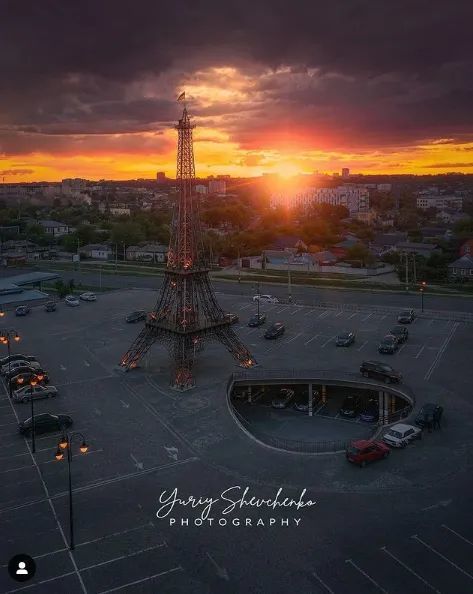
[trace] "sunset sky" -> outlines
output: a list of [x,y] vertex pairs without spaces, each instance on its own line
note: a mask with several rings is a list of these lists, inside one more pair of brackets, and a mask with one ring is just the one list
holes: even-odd
[[33,3],[22,0],[4,0],[0,22],[0,177],[7,182],[54,180],[70,177],[121,179],[154,177],[158,170],[175,175],[176,132],[172,129],[182,106],[174,100],[185,89],[189,108],[197,126],[194,139],[197,175],[226,174],[256,177],[264,172],[290,174],[339,171],[344,166],[361,173],[445,173],[450,171],[473,172],[473,47],[471,3],[430,0],[345,0],[288,2],[284,0],[228,0],[224,3],[175,0],[169,2],[104,0],[45,0]]

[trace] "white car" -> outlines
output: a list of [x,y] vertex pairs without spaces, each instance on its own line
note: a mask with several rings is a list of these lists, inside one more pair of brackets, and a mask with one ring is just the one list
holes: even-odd
[[83,293],[79,296],[81,300],[86,301],[96,301],[96,296],[94,293],[90,292],[86,292],[84,293]]
[[58,391],[56,387],[51,385],[47,386],[40,385],[32,386],[25,386],[19,389],[14,391],[13,396],[13,400],[16,402],[21,402],[25,403],[30,401],[32,395],[34,400],[38,399],[54,397],[57,395]]
[[15,360],[2,366],[1,371],[3,375],[15,370],[21,367],[29,367],[33,369],[41,369],[40,363],[36,361],[22,360]]
[[79,300],[76,296],[70,295],[69,295],[65,297],[65,301],[66,305],[74,307],[80,305],[80,301]]
[[279,302],[278,298],[275,297],[267,294],[263,295],[258,294],[253,297],[253,301],[258,301],[266,303],[274,304]]
[[400,448],[406,447],[409,442],[418,439],[422,439],[422,430],[418,427],[400,423],[391,427],[383,437],[383,441],[390,446]]

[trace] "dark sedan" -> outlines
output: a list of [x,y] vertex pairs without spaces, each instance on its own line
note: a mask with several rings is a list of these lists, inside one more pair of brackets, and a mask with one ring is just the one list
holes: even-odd
[[[73,421],[71,417],[67,415],[54,415],[50,413],[43,413],[35,416],[35,434],[61,431],[72,425]],[[19,423],[19,432],[26,435],[30,433],[32,428],[32,419],[29,418],[24,421]]]
[[25,316],[29,314],[30,312],[31,311],[29,306],[23,305],[16,308],[15,313],[16,316]]
[[406,342],[408,338],[409,334],[408,329],[404,326],[398,325],[393,327],[390,331],[390,335],[395,336],[399,344]]
[[413,322],[415,317],[415,314],[413,309],[408,309],[400,312],[398,316],[398,323],[407,324],[409,324]]
[[239,322],[239,318],[237,314],[233,313],[226,313],[225,316],[226,321],[230,322],[231,324],[235,324]]
[[20,374],[27,373],[40,373],[40,374],[44,373],[43,371],[36,362],[31,362],[36,364],[34,366],[29,364],[25,360],[24,365],[17,366],[9,372],[4,375],[5,379],[7,382],[11,380],[16,376]]
[[54,301],[50,301],[46,303],[45,303],[44,307],[46,312],[51,312],[56,311],[56,304]]
[[350,395],[345,398],[339,411],[339,414],[344,417],[355,418],[358,414],[362,405],[360,396]]
[[344,347],[348,347],[349,346],[355,342],[355,333],[353,332],[347,332],[337,336],[336,342],[336,346]]
[[275,339],[284,334],[285,330],[283,323],[279,322],[277,322],[271,326],[266,332],[263,336],[267,339]]
[[137,322],[146,320],[147,315],[145,311],[144,310],[141,310],[130,313],[125,319],[127,323],[137,323]]
[[379,406],[377,398],[370,398],[366,404],[361,411],[360,416],[360,420],[366,422],[374,422],[378,421],[379,417]]
[[250,327],[257,327],[264,324],[266,320],[266,315],[263,313],[259,313],[261,314],[256,314],[251,317],[248,323],[249,328]]
[[378,347],[378,352],[382,354],[394,354],[398,350],[399,346],[398,342],[395,336],[388,335],[383,338]]

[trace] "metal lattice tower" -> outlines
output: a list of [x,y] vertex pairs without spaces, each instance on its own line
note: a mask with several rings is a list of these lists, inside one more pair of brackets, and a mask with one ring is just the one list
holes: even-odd
[[231,322],[216,300],[209,278],[209,270],[204,253],[197,200],[194,194],[195,172],[192,131],[195,125],[191,122],[185,105],[181,119],[175,127],[178,132],[177,175],[179,191],[173,213],[169,251],[163,285],[154,310],[147,317],[145,326],[121,360],[121,365],[126,371],[135,368],[154,343],[159,342],[169,347],[173,365],[171,384],[174,389],[185,390],[195,386],[192,371],[196,352],[201,350],[205,342],[212,339],[220,341],[240,364],[247,369],[257,363],[230,326]]

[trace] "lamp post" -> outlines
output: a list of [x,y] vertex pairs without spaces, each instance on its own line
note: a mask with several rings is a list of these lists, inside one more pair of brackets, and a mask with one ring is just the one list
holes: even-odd
[[75,432],[69,433],[65,432],[62,437],[60,443],[59,441],[55,457],[59,461],[64,458],[64,451],[67,451],[68,473],[69,495],[69,513],[70,533],[69,546],[70,550],[74,550],[75,546],[74,539],[73,506],[72,487],[71,462],[72,460],[72,444],[74,437],[78,436],[83,440],[79,448],[79,449],[82,454],[86,454],[89,446],[86,442],[83,434],[79,432]]
[[34,402],[33,389],[39,382],[43,380],[44,376],[41,374],[34,374],[30,379],[30,395],[31,413],[32,425],[31,429],[32,447],[32,452],[34,453],[36,452],[35,447],[35,423],[34,406]]
[[288,253],[287,257],[288,275],[288,298],[290,304],[292,301],[292,291],[291,276],[290,259],[291,252],[290,256]]
[[10,399],[12,396],[12,388],[10,380],[11,364],[11,342],[12,338],[15,342],[19,342],[20,337],[17,331],[13,329],[9,330],[2,330],[0,334],[0,342],[6,345],[8,349],[8,355],[9,377],[8,381],[9,385],[9,393]]
[[422,281],[421,284],[420,288],[419,288],[421,296],[421,311],[423,314],[424,310],[424,292],[426,288],[426,281]]

